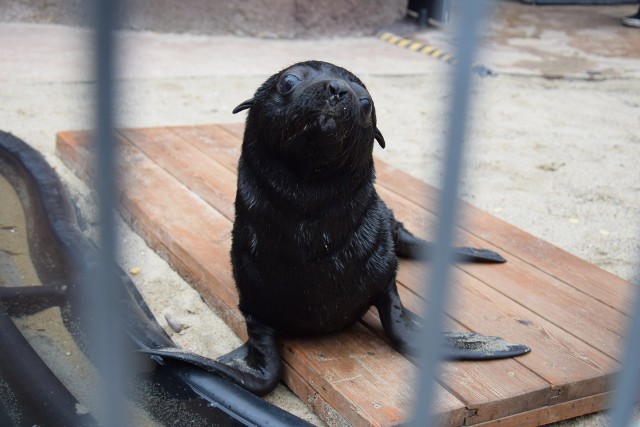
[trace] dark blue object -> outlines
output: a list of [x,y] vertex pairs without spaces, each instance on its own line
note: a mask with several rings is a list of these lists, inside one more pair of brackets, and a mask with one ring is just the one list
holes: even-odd
[[429,18],[444,23],[449,22],[449,15],[451,7],[451,0],[409,0],[408,6],[408,10],[414,12],[417,16],[418,24],[420,27],[424,27],[428,26]]

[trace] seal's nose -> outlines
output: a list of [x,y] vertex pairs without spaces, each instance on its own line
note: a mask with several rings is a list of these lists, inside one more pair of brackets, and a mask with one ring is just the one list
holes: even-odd
[[328,100],[331,106],[335,106],[348,92],[348,85],[344,82],[340,80],[332,80],[327,83],[327,88],[329,96]]

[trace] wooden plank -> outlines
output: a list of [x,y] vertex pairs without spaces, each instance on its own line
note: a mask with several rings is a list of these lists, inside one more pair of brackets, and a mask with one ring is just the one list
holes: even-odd
[[231,133],[239,138],[238,139],[242,141],[244,134],[245,124],[243,123],[232,123],[234,124],[228,123],[230,124],[221,124],[217,126],[219,126],[230,133]]
[[[243,317],[233,313],[238,302],[237,295],[229,267],[229,253],[231,222],[177,181],[169,178],[167,173],[149,161],[147,157],[129,144],[120,144],[119,167],[121,171],[121,188],[127,188],[118,195],[122,206],[120,211],[133,228],[183,276],[187,276],[196,288],[206,296],[203,280],[217,283],[218,298],[207,302],[212,303],[239,336],[245,334]],[[62,131],[58,136],[57,148],[60,158],[73,169],[84,171],[79,175],[84,179],[89,178],[88,167],[91,155],[85,144],[89,141],[81,135]],[[172,237],[180,235],[180,240]]]
[[[521,340],[523,335],[533,341],[534,355],[532,362],[527,366],[514,361],[495,363],[495,368],[490,364],[469,365],[468,371],[459,369],[445,373],[443,385],[486,419],[529,409],[541,402],[547,402],[553,398],[571,399],[603,391],[609,386],[609,377],[605,374],[616,364],[613,360],[527,309],[520,310],[516,313],[509,309],[510,301],[502,297],[501,305],[492,303],[502,295],[486,288],[479,296],[477,291],[483,283],[467,275],[460,275],[458,281],[466,279],[470,297],[459,303],[467,317],[477,322],[474,328],[485,328],[484,333],[505,336],[505,324],[512,335],[505,338],[515,341]],[[398,214],[399,218],[418,230],[425,230],[434,223],[433,215],[399,197],[382,186],[379,193]],[[207,135],[210,128],[190,128],[188,139],[198,140],[212,147]],[[405,268],[400,267],[400,279],[404,277],[410,288],[415,287],[416,279],[423,276],[414,269],[408,274],[403,274]],[[494,387],[483,387],[480,382],[487,378],[502,378]],[[484,312],[483,316],[467,308],[476,305],[478,301],[483,301],[478,308]],[[487,271],[500,275],[502,266],[493,265]],[[462,241],[472,239],[471,243],[482,245],[475,236],[465,236]],[[513,381],[522,381],[527,386],[520,389],[512,386]],[[533,327],[530,318],[535,318],[537,324],[544,323],[544,327]],[[530,399],[516,399],[519,392],[529,395]],[[545,382],[531,373],[530,368],[544,377]],[[477,387],[469,383],[469,378],[478,380]],[[227,141],[224,146],[227,151],[233,146]],[[551,341],[549,337],[558,337],[564,338]],[[549,358],[553,355],[558,356],[550,363]],[[493,332],[487,331],[487,327],[493,328]],[[511,403],[507,396],[514,398]],[[236,160],[230,156],[229,162]],[[541,280],[549,279],[543,276]],[[530,356],[523,358],[529,360]]]
[[200,196],[228,219],[233,221],[234,213],[235,192],[237,175],[210,157],[206,157],[206,161],[202,161],[203,153],[193,145],[185,142],[180,136],[163,128],[153,128],[140,130],[120,130],[119,133],[161,167],[173,175],[175,179]]
[[[206,201],[221,212],[229,201],[216,196],[221,193],[228,193],[235,190],[235,181],[232,189],[219,188],[225,185],[230,186],[231,179],[219,180],[211,180],[218,188],[213,192],[210,188],[199,185],[209,171],[216,169],[217,162],[212,159],[199,159],[197,166],[191,166],[186,164],[189,160],[193,160],[196,155],[190,153],[186,143],[180,143],[170,135],[163,143],[158,140],[164,138],[165,132],[160,129],[147,129],[136,131],[126,131],[122,132],[124,136],[161,165],[179,170],[174,175]],[[513,372],[515,368],[509,364],[519,366],[515,362],[502,360],[501,364],[508,366],[500,370],[489,377],[501,379],[494,384],[501,386],[494,389],[482,387],[486,390],[493,390],[492,398],[476,399],[472,404],[477,407],[489,401],[495,408],[495,401],[500,400],[503,411],[500,415],[505,415],[531,408],[517,405],[534,401],[534,399],[518,399],[515,403],[504,398],[503,389],[508,388],[512,392],[516,389],[511,384],[516,381],[520,383],[521,388],[531,382],[535,383],[534,389],[539,392],[538,401],[548,401],[550,385],[526,369],[519,367],[524,372],[517,377]],[[207,149],[216,145],[208,137],[217,138],[220,132],[213,132],[203,135],[199,132],[192,131],[193,127],[176,133],[189,141],[198,140],[201,144],[205,144]],[[468,386],[470,378],[480,382],[486,379],[482,377],[483,369],[479,364],[469,365],[472,373],[464,373],[466,380],[457,382],[465,386],[460,390],[464,391],[472,388]],[[173,153],[169,150],[158,149],[158,146],[180,147],[180,153]],[[229,153],[231,144],[227,143],[223,146],[225,155]],[[458,393],[459,397],[470,405],[464,398],[464,393]],[[207,152],[212,158],[218,151]],[[237,160],[230,156],[226,162]],[[478,382],[476,388],[481,388],[482,384]],[[500,409],[494,409],[494,415]],[[530,393],[527,389],[524,394]],[[515,393],[512,397],[520,395]],[[230,135],[225,135],[228,140]]]
[[[381,341],[354,332],[342,336],[340,342],[347,341],[349,345],[341,347],[332,342],[313,341],[312,349],[285,341],[284,345],[296,350],[285,352],[285,359],[293,369],[299,371],[301,366],[305,369],[303,377],[327,381],[323,395],[336,408],[341,408],[347,420],[353,425],[369,425],[379,423],[389,426],[404,421],[412,392],[411,387],[388,387],[388,385],[401,383],[410,377],[406,371],[412,367],[398,358],[391,359],[379,349],[388,347]],[[126,163],[134,169],[126,171],[127,195],[125,205],[131,210],[137,210],[135,217],[150,225],[147,231],[162,229],[172,236],[166,236],[161,240],[173,242],[170,249],[172,256],[181,260],[191,258],[188,254],[196,254],[188,271],[201,271],[213,265],[216,270],[223,269],[222,265],[212,263],[211,256],[227,263],[230,246],[228,235],[231,222],[225,221],[221,224],[208,225],[212,218],[204,218],[204,223],[200,221],[203,211],[217,212],[212,210],[197,197],[189,197],[192,193],[188,191],[183,195],[178,187],[167,184],[175,181],[154,176],[158,169],[147,160],[141,161],[138,153],[123,144],[126,159],[136,159]],[[224,310],[236,313],[237,295],[231,292],[230,279],[226,276],[218,282],[225,282],[226,286],[211,286],[203,283],[201,293],[211,294],[213,299],[220,299],[227,304]],[[348,365],[354,360],[357,345],[367,349],[366,354],[376,352],[372,359],[385,366],[384,370],[376,370],[374,375],[363,367]],[[145,195],[156,188],[165,188],[172,197],[159,200]],[[316,353],[325,354],[331,361],[316,367],[307,355]],[[189,224],[189,230],[177,229],[172,231],[173,223],[167,224],[172,219]],[[375,394],[382,403],[371,402],[373,390],[380,390],[382,384],[386,385],[381,392]],[[216,241],[196,237],[215,235],[218,230]],[[244,330],[236,327],[235,332],[243,336]],[[180,206],[178,212],[172,211],[172,205]],[[146,183],[144,188],[139,188],[141,180]],[[197,274],[205,277],[211,275],[204,272]],[[136,198],[144,195],[146,202]],[[204,253],[211,254],[199,260]],[[228,293],[220,296],[221,289]],[[159,217],[151,218],[156,213]],[[212,277],[207,283],[213,282]]]
[[[465,402],[468,407],[476,409],[478,414],[489,418],[526,410],[532,407],[523,405],[536,405],[540,402],[546,402],[561,395],[564,400],[603,391],[608,385],[609,378],[605,375],[606,369],[601,368],[596,362],[595,367],[581,360],[594,350],[580,343],[575,344],[584,351],[578,355],[564,350],[566,343],[562,342],[563,346],[558,347],[561,355],[562,367],[558,367],[558,360],[551,364],[546,356],[535,359],[536,366],[544,368],[545,379],[552,381],[550,386],[538,378],[531,379],[531,390],[521,392],[530,395],[530,399],[514,399],[518,404],[514,404],[504,397],[510,386],[510,379],[516,378],[515,372],[522,371],[521,376],[527,378],[531,373],[527,368],[514,362],[515,367],[508,368],[498,364],[499,368],[487,377],[492,378],[504,378],[499,387],[469,387],[469,378],[482,378],[483,368],[478,372],[464,372],[453,375],[450,371],[443,384]],[[206,148],[216,146],[209,138],[221,138],[220,132],[210,133],[210,127],[205,131],[201,128],[190,128],[185,139],[201,141],[198,144],[206,144],[203,150],[212,156],[216,154],[208,152]],[[423,211],[415,205],[409,208],[395,194],[380,186],[380,193],[385,200],[395,202],[391,207],[398,212],[401,220],[406,220],[403,215],[410,209],[413,213]],[[539,340],[540,345],[532,347],[544,352],[549,344],[548,335],[564,334],[566,338],[573,338],[547,321],[550,331],[538,329],[539,334],[532,337]],[[487,313],[483,321],[499,314],[491,304],[491,300],[484,298],[482,307]],[[413,215],[413,226],[420,222],[416,229],[424,230],[434,222],[433,218],[419,220]],[[600,364],[613,365],[613,361],[597,351],[594,357]],[[495,393],[492,397],[485,395],[473,397],[473,390],[487,389]],[[568,379],[566,367],[573,367],[569,370],[573,375],[574,381],[561,388],[558,384],[564,384],[563,380]],[[502,318],[500,322],[493,322],[497,331],[492,334],[505,335],[502,331],[505,322]],[[514,334],[527,326],[512,319],[510,324],[517,326]],[[226,141],[223,146],[226,151],[232,151],[233,143]],[[525,309],[524,315],[530,317],[535,314]],[[517,396],[516,388],[511,388],[512,397]],[[563,379],[559,381],[558,372],[564,373]],[[236,160],[231,156],[226,160],[230,163]],[[504,376],[505,372],[513,377]],[[478,284],[472,284],[471,289]],[[493,266],[494,270],[500,266]]]
[[[444,363],[437,410],[441,423],[449,425],[484,425],[487,420],[498,419],[509,425],[529,424],[532,419],[550,422],[598,410],[593,400],[608,390],[621,343],[620,335],[626,323],[627,298],[633,293],[629,284],[471,206],[463,204],[465,224],[458,236],[466,245],[492,248],[503,253],[510,261],[505,265],[461,264],[453,273],[454,294],[450,322],[457,329],[471,329],[528,344],[532,347],[532,354],[505,361]],[[176,269],[190,280],[214,308],[231,313],[229,321],[243,336],[244,328],[241,316],[225,291],[236,292],[231,279],[216,276],[210,269],[210,261],[191,253],[205,251],[213,243],[221,249],[216,258],[223,259],[227,272],[231,210],[228,203],[235,192],[235,174],[243,125],[209,125],[205,126],[122,131],[130,141],[127,167],[140,170],[136,180],[149,180],[147,165],[140,167],[142,160],[161,170],[177,187],[167,187],[173,196],[181,188],[217,214],[216,219],[229,222],[225,239],[220,228],[206,244],[191,243],[188,231],[183,246],[176,244],[176,237],[184,233],[185,216],[171,224],[173,232],[159,230],[164,223],[162,216],[149,207],[143,193],[123,196],[123,214],[176,265]],[[338,423],[394,425],[405,420],[412,396],[405,379],[414,375],[414,366],[386,345],[374,308],[365,317],[364,325],[356,324],[345,333],[313,340],[284,341],[282,346],[286,369],[285,380],[300,394],[316,402],[317,411]],[[433,213],[437,191],[403,173],[377,161],[379,193],[407,226],[422,235],[436,222]],[[429,268],[416,262],[402,261],[399,273],[399,290],[406,305],[415,310],[423,304],[422,276]],[[58,151],[77,173],[83,174],[77,166],[88,154],[80,145],[87,135],[65,131],[59,135]],[[218,280],[224,280],[221,298],[216,297]],[[161,210],[170,209],[162,200],[152,200]],[[206,230],[208,219],[202,223],[195,222],[196,229]],[[149,192],[156,188],[149,182],[144,182]],[[401,381],[404,387],[387,389]]]
[[187,143],[192,145],[210,157],[219,162],[237,175],[237,165],[240,154],[242,135],[238,136],[238,131],[242,133],[245,127],[225,127],[217,125],[205,125],[195,127],[191,126],[185,127],[168,127],[167,129],[179,136]]
[[555,422],[595,412],[601,411],[610,407],[610,403],[613,393],[604,393],[587,397],[580,399],[562,403],[562,404],[546,406],[530,411],[508,417],[475,425],[478,427],[491,427],[495,426],[506,427],[536,426],[549,424]]
[[[629,302],[633,300],[633,288],[630,283],[577,257],[514,226],[460,200],[460,206],[462,215],[460,223],[464,229],[488,242],[490,242],[503,252],[508,253],[557,278],[572,287],[623,313],[629,313]],[[437,206],[437,190],[402,171],[393,168],[376,159],[376,168],[378,179],[378,184],[434,213]]]
[[57,133],[56,138],[56,154],[70,170],[74,172],[79,178],[88,183],[93,179],[88,172],[89,168],[88,165],[92,164],[91,154],[89,150],[90,144],[90,135],[88,131],[62,131]]
[[304,401],[312,410],[316,414],[330,427],[347,427],[349,424],[346,419],[327,402],[317,391],[294,370],[290,369],[283,372],[283,381],[288,384],[292,391]]
[[[494,239],[503,244],[496,247],[524,260],[536,268],[552,273],[555,277],[623,313],[627,312],[627,305],[633,295],[633,288],[629,283],[526,233],[468,204],[461,203],[467,231],[473,235],[495,244]],[[201,149],[209,155],[218,156],[215,150],[217,145],[228,155],[225,159],[226,166],[234,170],[236,163],[244,125],[240,124],[231,125],[215,125],[179,128],[174,128],[176,132],[184,136],[186,140],[196,142]],[[403,172],[395,170],[377,159],[378,186],[411,200],[432,214],[437,202],[437,190]],[[427,222],[423,226],[416,229],[426,229]],[[229,133],[235,137],[229,139]]]
[[[568,400],[606,391],[609,387],[611,380],[610,373],[617,368],[617,362],[607,355],[591,346],[587,340],[576,339],[564,325],[549,321],[546,311],[540,314],[531,311],[526,303],[514,305],[514,300],[507,294],[498,292],[472,275],[466,273],[465,269],[475,270],[476,265],[464,265],[453,272],[452,284],[456,289],[453,294],[452,316],[468,327],[485,334],[503,336],[508,339],[525,343],[532,348],[532,353],[516,360],[542,377],[550,383],[556,396],[550,395],[552,399]],[[425,277],[428,271],[428,267],[415,262],[405,262],[399,272],[399,281],[416,293],[423,294],[420,277]],[[486,265],[487,275],[501,274],[505,266]],[[583,334],[588,333],[589,328],[593,326],[594,320],[585,317]],[[406,293],[402,298],[410,308],[417,306]],[[482,280],[489,283],[498,279],[491,276]],[[527,293],[513,289],[513,293],[522,293],[525,302]],[[553,276],[542,280],[556,280]],[[482,243],[472,240],[472,244]],[[408,225],[414,221],[409,218]]]
[[[508,415],[537,407],[548,402],[551,391],[550,385],[528,369],[511,360],[494,363],[495,368],[487,370],[482,363],[467,363],[464,369],[457,368],[448,370],[447,376],[454,378],[444,385],[468,406],[473,408],[487,419]],[[229,134],[220,136],[219,128],[215,127],[199,128],[173,129],[176,133],[197,146],[213,159],[218,153],[217,146],[221,146],[227,156],[225,161],[230,169],[236,158],[231,155],[234,144],[229,142]],[[186,186],[191,188],[217,209],[226,202],[219,198],[209,196],[209,190],[197,188],[198,182],[201,178],[198,173],[190,172],[180,176]],[[156,136],[163,134],[150,130],[143,130],[124,134],[148,154],[155,150],[144,147],[155,143]],[[201,159],[199,168],[205,171],[212,169],[213,160]],[[173,165],[171,158],[182,154],[166,154],[167,160],[159,159],[159,164]],[[177,144],[170,138],[171,144],[183,147],[189,144]],[[143,142],[143,135],[149,136],[148,143]],[[487,387],[487,381],[495,387]],[[226,142],[219,141],[222,137]],[[449,385],[455,383],[455,388]],[[218,192],[224,191],[218,188]]]
[[[455,294],[459,305],[472,304],[473,309],[453,310],[452,316],[465,325],[478,324],[472,329],[488,335],[499,335],[511,340],[525,343],[532,348],[532,352],[513,361],[532,371],[549,383],[549,387],[546,400],[564,401],[582,397],[608,390],[611,383],[611,372],[617,367],[617,363],[539,316],[525,317],[530,314],[525,308],[513,305],[507,298],[487,287],[480,286],[454,278]],[[405,288],[399,291],[406,305],[411,309],[416,309],[417,297]],[[445,388],[454,391],[459,388],[445,382]],[[454,381],[457,379],[444,377],[442,381]],[[485,369],[491,371],[492,365],[488,363]],[[513,369],[513,374],[517,375],[521,370]]]
[[[396,425],[406,422],[414,401],[410,378],[415,378],[415,368],[403,357],[357,322],[346,330],[347,336],[343,333],[326,336],[288,341],[283,352],[283,358],[293,364],[291,357],[296,358],[299,375],[310,380],[313,385],[334,408],[353,425],[375,425],[381,420],[389,420],[383,425]],[[464,406],[452,405],[455,401],[448,398],[449,394],[438,386],[436,408],[447,408],[446,417],[441,417],[443,422],[459,425],[463,422]],[[303,353],[295,349],[294,344],[301,345],[307,350]],[[341,395],[348,395],[349,399],[335,399]],[[402,366],[395,370],[394,365]]]
[[[462,316],[454,311],[453,316],[465,323],[476,322],[480,326],[474,329],[490,335],[517,336],[516,340],[532,347],[531,354],[510,360],[484,362],[444,363],[440,380],[443,386],[464,401],[468,409],[476,410],[476,422],[500,417],[538,406],[575,399],[608,390],[611,384],[614,361],[598,353],[593,354],[593,349],[541,318],[534,318],[522,324],[511,320],[520,318],[518,311],[510,312],[510,302],[501,295],[484,295],[475,285],[457,288],[456,295],[462,295],[463,303],[470,302],[472,309],[461,310]],[[422,302],[417,296],[405,288],[400,288],[401,299],[409,309],[417,310]],[[547,386],[542,388],[536,377],[543,377]],[[467,328],[451,325],[452,329],[463,330]],[[590,354],[592,360],[584,354]]]
[[[508,260],[507,264],[498,265],[475,263],[458,264],[458,269],[465,271],[519,304],[538,314],[615,359],[619,359],[622,349],[621,342],[626,322],[626,316],[619,311],[566,284],[566,283],[518,258],[504,254]],[[412,202],[382,187],[379,193],[404,223],[418,232],[435,223],[435,217]],[[474,246],[481,246],[493,249],[500,249],[464,230],[459,230],[462,242]]]
[[[335,395],[348,397],[348,404],[344,408],[343,414],[348,408],[358,408],[361,417],[366,415],[370,417],[368,422],[373,422],[378,418],[374,415],[368,415],[373,405],[380,405],[379,411],[385,410],[393,423],[401,422],[402,409],[406,407],[407,395],[411,395],[410,387],[398,388],[386,387],[382,388],[373,386],[366,382],[372,376],[363,376],[358,381],[352,380],[340,385],[340,393],[335,393],[335,386],[333,392],[327,392],[335,407],[345,403],[343,399],[331,399]],[[172,166],[171,158],[175,158],[168,150],[155,150],[158,145],[158,140],[162,138],[162,134],[147,130],[132,135],[136,132],[123,132],[128,141],[135,140],[137,145],[154,154],[154,159],[160,160],[162,165]],[[202,177],[187,174],[179,175],[185,179],[187,188],[204,189],[205,193],[195,192],[207,202],[212,203],[217,210],[220,203],[225,203],[224,199],[216,196],[225,192],[220,189],[213,191],[206,187],[198,187],[197,183]],[[389,364],[388,357],[384,356],[378,351],[378,357],[383,359],[385,367],[377,376],[383,376],[388,373],[391,377],[382,381],[379,377],[378,380],[386,384],[395,384],[403,382],[403,378],[407,378],[406,370],[411,366],[407,363],[398,361],[399,371],[394,370]],[[363,344],[351,336],[347,338],[352,345],[345,347],[346,354],[343,359],[353,357],[353,345]],[[319,371],[323,378],[329,371],[324,365],[308,372],[308,376],[317,376]],[[386,404],[368,403],[373,389],[378,389],[378,399]],[[206,159],[199,161],[205,171],[211,168],[213,161]],[[147,178],[149,172],[135,164],[135,174],[140,172]],[[132,178],[132,183],[127,187],[133,187],[138,179],[142,179],[141,175]],[[170,188],[172,194],[171,203],[177,203],[175,196],[176,190]],[[220,185],[228,185],[230,180],[219,180],[215,182]],[[307,367],[312,366],[309,360],[304,359],[302,366]],[[161,206],[160,210],[165,217],[168,206]],[[290,360],[286,358],[293,366],[301,366],[296,360]],[[224,241],[224,250],[228,255],[229,247],[228,242]],[[347,417],[350,421],[357,423],[359,418]],[[197,224],[196,229],[203,230],[204,224]],[[339,370],[344,374],[344,363],[342,363]],[[185,213],[181,212],[180,217],[186,219]],[[135,204],[142,207],[142,200]],[[359,337],[363,342],[368,341],[363,337]],[[328,349],[324,349],[326,354],[331,354]],[[208,293],[207,289],[202,289],[201,292]],[[383,342],[379,341],[380,346],[385,347]],[[304,351],[295,354],[306,355]],[[157,220],[152,222],[156,224],[162,223]],[[190,203],[181,203],[188,207]],[[367,403],[361,403],[364,398]],[[201,207],[194,211],[201,211]],[[383,390],[386,395],[381,396]],[[150,204],[158,206],[155,202]],[[395,391],[400,393],[397,397]],[[133,173],[127,171],[127,175]],[[195,248],[198,246],[189,244]],[[336,356],[334,360],[340,360]],[[168,142],[172,138],[167,138]],[[369,337],[368,342],[372,342]],[[393,407],[393,411],[388,410]],[[182,150],[186,152],[183,146]]]
[[[522,366],[514,359],[505,359],[489,361],[467,361],[445,362],[440,365],[439,383],[446,389],[465,403],[466,409],[465,421],[473,417],[474,423],[503,417],[537,408],[546,405],[555,393],[548,382],[540,378],[538,374]],[[372,309],[364,317],[365,324],[378,335],[385,336],[376,310]],[[449,328],[459,331],[469,331],[454,320],[450,319]],[[406,289],[400,292],[404,302],[407,298]]]
[[[237,307],[237,297],[229,269],[229,234],[231,222],[159,167],[129,143],[121,141],[122,154],[121,165],[124,171],[122,202],[125,217],[133,221],[133,225],[152,245],[161,250],[181,274],[187,277],[239,335],[244,336],[244,328]],[[386,349],[384,342],[368,332],[364,334],[354,330],[339,335],[338,342],[345,343],[342,347],[333,345],[320,348],[326,359],[320,366],[311,362],[321,341],[313,342],[315,347],[305,348],[305,343],[285,341],[284,346],[292,351],[285,352],[286,368],[305,372],[306,375],[291,375],[286,378],[301,378],[326,384],[321,394],[334,407],[343,408],[341,413],[352,425],[395,425],[406,418],[406,396],[413,395],[406,379],[407,371],[414,369],[407,360],[390,351],[367,350],[368,364],[353,364],[350,371],[343,368],[354,348]],[[436,411],[446,422],[462,423],[465,405],[443,389],[439,389]],[[67,132],[58,135],[59,154],[69,153],[77,143]],[[374,362],[385,368],[378,371],[369,371],[366,367]],[[198,241],[197,236],[207,236],[204,243]],[[80,162],[88,160],[77,157],[73,161]],[[63,160],[72,161],[71,157],[64,156]],[[163,187],[162,193],[156,190]],[[79,153],[89,151],[75,150]]]
[[[499,244],[499,248],[515,255],[592,296],[602,302],[624,313],[628,312],[628,302],[633,300],[634,290],[630,283],[558,248],[480,210],[466,203],[461,202],[463,213],[462,224],[475,235],[495,244]],[[404,172],[396,169],[376,159],[378,183],[433,212],[437,204],[437,190]],[[244,131],[244,123],[215,125],[234,135],[241,141]]]

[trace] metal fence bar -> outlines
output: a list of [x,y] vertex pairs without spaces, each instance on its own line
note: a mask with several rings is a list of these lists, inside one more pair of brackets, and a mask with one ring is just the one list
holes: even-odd
[[433,261],[433,268],[429,278],[430,285],[429,302],[425,302],[426,324],[424,330],[420,359],[421,366],[412,421],[415,427],[433,424],[432,410],[443,339],[441,332],[444,316],[444,308],[447,303],[450,266],[453,260],[452,244],[457,202],[458,180],[462,163],[463,148],[466,131],[466,122],[470,100],[470,88],[474,55],[476,49],[480,25],[487,5],[485,0],[470,0],[458,3],[458,15],[457,34],[459,42],[457,58],[460,60],[456,67],[453,82],[453,97],[451,106],[444,164],[444,178],[438,206],[438,224],[436,238],[436,249]]
[[[634,282],[636,286],[636,293],[633,311],[627,330],[627,343],[623,357],[623,364],[622,369],[618,376],[612,402],[613,406],[613,410],[611,416],[611,427],[625,427],[630,425],[633,412],[640,389],[640,260],[639,260]],[[636,423],[636,427],[640,426],[640,423]]]
[[124,375],[126,363],[122,337],[123,336],[118,307],[116,280],[117,275],[116,258],[117,241],[115,235],[115,217],[114,213],[116,188],[114,142],[114,103],[116,46],[113,34],[119,2],[115,0],[94,0],[93,11],[95,34],[96,115],[94,142],[96,150],[96,189],[98,194],[100,255],[97,261],[97,277],[88,277],[85,289],[88,289],[88,308],[93,319],[91,331],[91,343],[102,382],[102,391],[101,424],[107,426],[126,426],[126,421],[123,393]]
[[[116,246],[114,213],[116,186],[114,143],[114,70],[116,46],[113,35],[118,7],[118,1],[96,0],[94,5],[97,90],[95,143],[96,147],[97,171],[96,189],[98,193],[101,255],[96,279],[88,285],[88,310],[96,321],[92,343],[97,357],[97,364],[104,382],[104,400],[102,424],[108,426],[128,426],[122,393],[126,369],[126,359],[122,344],[118,312],[117,296],[113,284],[116,279]],[[453,260],[452,247],[459,179],[466,132],[466,122],[470,100],[471,70],[480,27],[487,5],[487,0],[459,1],[458,41],[458,62],[453,81],[454,94],[446,142],[445,170],[438,210],[439,219],[433,268],[429,279],[432,289],[424,311],[427,315],[420,360],[421,368],[417,386],[412,425],[421,426],[433,424],[432,408],[443,340],[440,332],[448,299],[449,268]],[[613,401],[614,407],[611,419],[612,427],[629,426],[640,382],[640,292],[637,292],[632,319],[628,329],[628,343],[625,350],[623,369],[619,375]],[[640,271],[634,283],[640,287]]]

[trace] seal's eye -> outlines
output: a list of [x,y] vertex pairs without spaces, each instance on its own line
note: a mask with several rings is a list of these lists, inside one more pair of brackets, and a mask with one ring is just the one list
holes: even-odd
[[299,77],[293,74],[286,74],[281,77],[277,85],[277,88],[280,94],[285,95],[291,92],[301,81]]
[[359,101],[360,103],[363,115],[367,118],[371,115],[372,109],[372,104],[370,99],[368,98],[361,98]]

